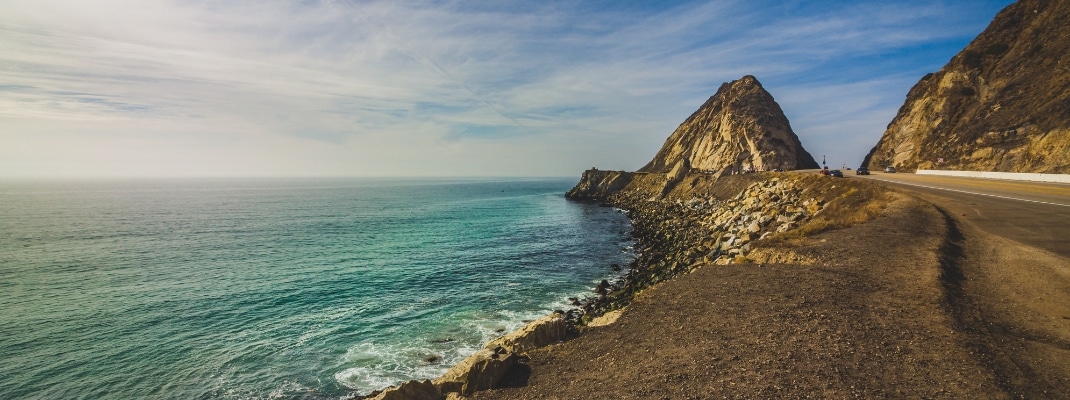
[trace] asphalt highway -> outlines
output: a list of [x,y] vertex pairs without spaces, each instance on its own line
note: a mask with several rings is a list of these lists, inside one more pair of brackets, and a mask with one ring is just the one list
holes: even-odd
[[1030,246],[1049,251],[1070,259],[1070,184],[1063,184],[921,175],[909,173],[888,173],[876,172],[867,176],[856,176],[853,171],[844,171],[846,179],[869,179],[881,181],[892,187],[917,193],[941,207],[987,232]]
[[1002,390],[1011,398],[1067,398],[1070,388],[1070,184],[1061,184],[877,172],[868,176],[857,176],[851,170],[845,179],[869,179],[881,182],[894,190],[905,192],[933,204],[954,220],[948,236],[942,280],[946,291],[947,309],[972,352],[993,374]]

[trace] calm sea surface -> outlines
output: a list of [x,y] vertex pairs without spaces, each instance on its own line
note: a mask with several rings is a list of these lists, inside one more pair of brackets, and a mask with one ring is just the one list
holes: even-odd
[[[259,180],[172,180],[0,181],[0,398],[95,399],[166,398],[338,398],[379,388],[408,379],[435,377],[494,337],[565,305],[568,296],[587,295],[594,283],[611,275],[610,264],[630,262],[630,226],[625,216],[609,208],[566,201],[562,195],[576,179],[407,179],[267,179]],[[423,361],[430,355],[442,358],[440,364]]]

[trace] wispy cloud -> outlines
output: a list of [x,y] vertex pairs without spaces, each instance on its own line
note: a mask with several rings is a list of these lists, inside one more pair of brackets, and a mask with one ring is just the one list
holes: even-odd
[[[0,172],[11,175],[85,174],[242,175],[396,175],[572,175],[591,165],[629,169],[643,165],[673,128],[726,81],[755,74],[783,105],[805,145],[814,154],[836,151],[856,163],[877,139],[911,84],[926,71],[935,70],[977,34],[1007,1],[804,2],[732,1],[619,5],[599,2],[337,1],[93,1],[0,1],[0,148]],[[74,153],[81,164],[69,171],[41,166],[67,164]],[[107,143],[112,150],[101,152],[93,143]]]

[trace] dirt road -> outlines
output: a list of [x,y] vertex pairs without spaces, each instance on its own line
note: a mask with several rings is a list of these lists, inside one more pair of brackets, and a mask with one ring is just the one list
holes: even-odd
[[945,267],[951,278],[947,284],[950,311],[972,347],[986,366],[996,374],[997,381],[1005,391],[1021,398],[1070,398],[1070,259],[1070,185],[922,176],[910,174],[882,174],[875,177],[937,206],[952,221],[951,244],[946,254]]
[[1066,336],[1070,329],[1070,317],[1059,305],[1070,303],[1059,285],[1039,285],[1044,279],[1065,282],[1065,275],[1037,273],[1015,280],[1007,277],[1019,273],[995,267],[1004,263],[1067,263],[1060,256],[989,235],[939,204],[904,196],[875,221],[811,237],[805,244],[789,249],[800,262],[790,264],[707,266],[646,291],[613,325],[591,329],[575,340],[537,350],[511,377],[506,388],[474,394],[475,399],[570,399],[843,398],[1060,398],[1070,392]]

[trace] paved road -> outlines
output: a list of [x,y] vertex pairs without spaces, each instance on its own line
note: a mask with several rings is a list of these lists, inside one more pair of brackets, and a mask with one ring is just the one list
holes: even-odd
[[846,171],[848,179],[862,178],[882,181],[894,187],[920,193],[935,203],[991,234],[995,234],[1027,245],[1037,247],[1070,258],[1070,184],[1043,183],[971,178],[918,175],[906,173],[887,174],[878,172],[868,176],[855,176],[852,171]]
[[1008,398],[1066,398],[1070,390],[1070,184],[1043,183],[877,172],[868,176],[856,176],[853,171],[846,171],[846,179],[871,179],[930,202],[954,217],[953,230],[949,230],[941,270],[941,282],[944,286],[947,309],[955,322],[956,330],[978,360],[989,369]]

